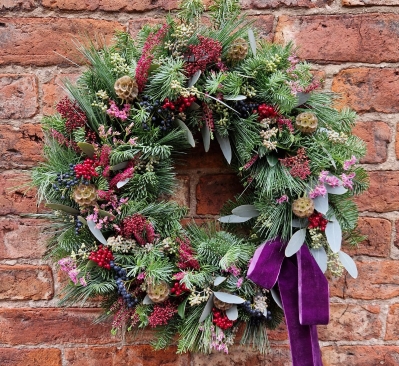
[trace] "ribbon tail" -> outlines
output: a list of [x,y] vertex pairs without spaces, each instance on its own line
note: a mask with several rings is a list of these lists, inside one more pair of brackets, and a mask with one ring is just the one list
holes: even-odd
[[315,325],[301,325],[299,321],[299,306],[298,299],[299,295],[298,284],[298,268],[295,256],[290,258],[286,258],[283,263],[278,281],[280,292],[288,330],[293,366],[322,366],[321,354],[317,334],[317,329]]

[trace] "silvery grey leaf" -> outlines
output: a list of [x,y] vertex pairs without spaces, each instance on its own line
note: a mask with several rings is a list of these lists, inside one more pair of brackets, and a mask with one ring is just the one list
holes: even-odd
[[345,194],[347,191],[347,189],[341,185],[337,187],[333,187],[327,184],[326,185],[326,189],[329,194],[333,194],[340,195]]
[[89,220],[88,219],[87,224],[88,226],[93,235],[94,235],[99,242],[105,245],[107,242],[102,233],[96,226],[96,225],[93,221]]
[[199,78],[200,78],[201,74],[201,70],[197,70],[192,76],[189,80],[188,85],[189,88],[195,85]]
[[70,214],[75,215],[80,213],[80,211],[72,207],[65,205],[59,204],[47,203],[46,206],[54,210],[58,210],[63,211]]
[[222,276],[219,276],[215,278],[214,282],[214,286],[217,286],[224,282],[227,278]]
[[206,152],[208,152],[210,147],[210,131],[208,126],[206,125],[208,124],[204,124],[201,129],[201,132],[203,140],[204,148]]
[[232,153],[229,137],[223,137],[216,131],[215,130],[215,135],[218,142],[225,158],[229,165],[231,163]]
[[195,147],[195,141],[191,131],[190,130],[184,122],[179,119],[177,119],[175,120],[178,126],[185,132],[186,138],[189,143],[192,147]]
[[348,272],[353,278],[357,278],[358,276],[358,272],[356,264],[351,257],[347,254],[341,251],[339,253],[339,257],[342,264]]
[[211,312],[213,307],[213,294],[211,294],[206,304],[199,320],[200,323],[204,321],[208,316]]
[[95,150],[94,146],[91,144],[84,142],[78,142],[77,144],[80,149],[90,158],[91,158],[94,156]]
[[127,167],[128,163],[127,161],[123,162],[122,162],[110,167],[110,170],[114,171],[119,170],[121,170]]
[[238,310],[236,304],[229,309],[226,310],[226,316],[227,316],[229,320],[233,321],[237,320],[238,316]]
[[128,183],[130,179],[131,178],[126,178],[128,179],[125,179],[121,181],[119,181],[116,185],[118,189],[122,187]]
[[149,299],[148,293],[143,300],[143,304],[146,305],[150,305],[154,303],[150,298]]
[[304,104],[308,101],[311,95],[310,93],[306,93],[300,92],[296,94],[297,98],[298,98],[298,102],[297,103],[294,107],[295,108]]
[[327,269],[327,255],[325,249],[322,247],[321,247],[317,249],[311,248],[310,250],[315,260],[324,274]]
[[242,205],[235,208],[232,211],[233,214],[242,217],[251,218],[259,216],[260,212],[256,208],[254,205],[248,205]]
[[245,302],[245,300],[238,296],[223,292],[214,292],[214,296],[221,301],[222,301],[229,304],[240,304],[244,302]]
[[334,219],[333,221],[329,221],[326,226],[325,233],[327,240],[328,243],[331,249],[334,253],[338,253],[339,252],[341,248],[342,238],[342,231],[339,222]]
[[313,202],[316,210],[321,213],[325,215],[327,213],[328,209],[328,194],[324,195],[326,196],[319,196],[313,199]]
[[302,228],[306,228],[308,224],[308,219],[306,218],[304,219],[292,219],[291,225],[293,226],[291,227]]
[[251,29],[249,29],[248,32],[248,37],[249,41],[253,56],[255,57],[256,55],[256,42],[253,30]]
[[218,221],[224,223],[242,223],[247,221],[251,219],[248,217],[242,217],[235,215],[228,215],[219,218]]
[[248,98],[247,97],[243,95],[238,95],[236,96],[223,96],[224,101],[225,100],[234,101],[244,100]]
[[270,291],[271,294],[273,299],[280,308],[283,309],[281,298],[279,293],[274,286]]
[[294,233],[287,245],[286,249],[285,250],[285,255],[290,258],[293,254],[297,253],[304,243],[305,241],[306,233],[306,229],[301,229]]

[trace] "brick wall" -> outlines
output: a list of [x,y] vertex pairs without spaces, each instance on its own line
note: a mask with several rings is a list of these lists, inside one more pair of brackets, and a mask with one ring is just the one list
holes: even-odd
[[[81,61],[71,40],[85,34],[93,35],[101,33],[108,39],[115,28],[136,31],[143,23],[157,21],[168,11],[176,8],[176,0],[0,0],[0,330],[0,364],[4,366],[137,365],[151,366],[254,365],[290,365],[286,330],[284,326],[270,334],[273,350],[269,356],[262,357],[255,352],[234,348],[229,355],[174,355],[175,348],[156,353],[149,346],[150,330],[133,340],[128,336],[110,336],[108,326],[91,324],[99,311],[94,308],[57,308],[57,297],[62,279],[52,264],[42,259],[45,247],[44,223],[20,215],[41,211],[35,205],[35,192],[26,190],[22,185],[27,179],[26,170],[39,162],[42,137],[39,124],[42,116],[53,112],[54,103],[63,95],[62,80],[67,77],[73,79],[79,74]],[[359,279],[353,280],[349,277],[331,281],[331,324],[319,328],[325,366],[346,365],[370,366],[381,365],[399,365],[399,261],[399,237],[395,236],[399,228],[399,140],[395,137],[399,129],[399,0],[242,0],[242,7],[255,18],[265,37],[281,42],[294,41],[301,56],[311,61],[325,78],[325,89],[342,93],[342,103],[346,103],[360,113],[355,133],[367,142],[368,152],[363,162],[370,173],[371,189],[357,200],[361,212],[360,227],[369,239],[353,252],[359,266]],[[217,214],[222,203],[237,191],[236,181],[216,146],[206,155],[197,147],[179,169],[178,200],[190,207],[190,215],[199,218]]]

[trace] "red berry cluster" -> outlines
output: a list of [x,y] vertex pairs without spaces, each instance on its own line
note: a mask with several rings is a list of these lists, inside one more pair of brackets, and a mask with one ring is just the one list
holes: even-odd
[[106,269],[110,269],[110,261],[114,260],[114,257],[110,249],[106,247],[102,247],[104,246],[100,244],[97,251],[92,251],[89,256],[88,258],[96,263],[101,267],[105,268]]
[[232,327],[234,322],[228,319],[228,318],[225,313],[215,308],[212,309],[213,316],[213,320],[212,320],[215,325],[224,330]]
[[257,111],[259,117],[259,121],[260,120],[267,118],[274,118],[278,116],[278,112],[271,106],[263,103],[258,106]]
[[189,291],[185,284],[180,284],[179,282],[175,282],[173,286],[170,290],[170,293],[175,295],[178,296],[182,295],[184,292],[188,292]]
[[169,109],[173,111],[175,110],[181,113],[182,112],[186,109],[191,106],[192,103],[196,100],[196,96],[185,97],[181,96],[175,101],[170,101],[167,97],[165,100],[163,106],[162,104],[162,108],[167,109]]
[[309,222],[308,228],[311,229],[319,228],[321,231],[325,231],[328,220],[325,219],[321,213],[314,213],[308,218]]
[[87,180],[89,180],[93,177],[97,177],[99,174],[95,171],[95,167],[99,165],[92,159],[88,158],[83,162],[83,163],[75,165],[74,170],[77,178],[81,178],[82,177]]

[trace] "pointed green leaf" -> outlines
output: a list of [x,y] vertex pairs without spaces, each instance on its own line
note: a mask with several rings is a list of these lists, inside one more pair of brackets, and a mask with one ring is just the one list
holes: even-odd
[[275,155],[267,155],[266,157],[267,161],[271,167],[275,166],[278,162],[278,157]]
[[55,204],[49,203],[45,205],[54,210],[58,210],[63,211],[70,214],[75,215],[80,213],[80,211],[76,209],[69,206],[64,205],[60,204]]
[[178,314],[183,320],[185,317],[185,310],[188,299],[188,296],[178,307]]
[[128,163],[129,162],[125,161],[110,167],[110,170],[114,171],[119,170],[121,170],[127,167]]
[[79,142],[77,143],[78,147],[83,151],[81,152],[85,153],[89,158],[93,158],[95,151],[95,149],[93,145],[85,142]]

